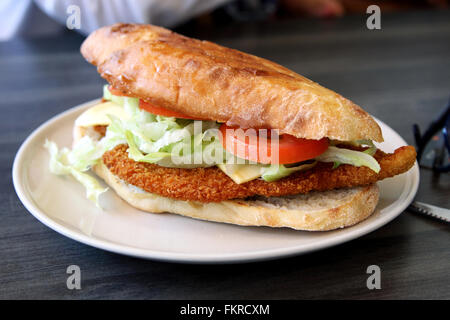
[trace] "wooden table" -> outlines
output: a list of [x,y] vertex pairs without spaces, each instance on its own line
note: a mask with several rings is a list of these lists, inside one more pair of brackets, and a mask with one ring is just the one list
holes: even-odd
[[[85,62],[79,53],[82,37],[69,32],[60,37],[35,40],[18,39],[0,44],[0,160],[0,218],[0,298],[47,298],[182,299],[304,299],[330,298],[347,299],[380,298],[450,298],[450,237],[448,224],[406,212],[383,228],[352,242],[311,254],[275,261],[237,265],[183,265],[140,260],[102,251],[79,243],[60,235],[41,224],[22,206],[12,186],[11,167],[16,152],[23,140],[41,123],[66,109],[99,96],[102,82],[94,67]],[[444,105],[450,94],[450,11],[382,15],[382,30],[367,31],[364,16],[353,16],[334,21],[297,21],[230,26],[191,35],[210,39],[229,46],[274,60],[348,97],[399,132],[409,143],[413,143],[411,125],[416,122],[425,127]],[[418,200],[450,208],[450,174],[434,177],[428,172],[422,171]],[[66,268],[73,263],[82,268],[82,290],[66,289]],[[382,290],[368,290],[366,268],[373,264],[380,265],[382,272]]]

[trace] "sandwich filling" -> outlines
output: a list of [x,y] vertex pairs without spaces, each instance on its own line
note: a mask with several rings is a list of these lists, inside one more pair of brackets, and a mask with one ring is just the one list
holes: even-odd
[[102,160],[112,172],[129,183],[150,192],[178,199],[207,202],[247,197],[256,195],[269,196],[304,193],[315,190],[324,190],[370,184],[382,179],[407,171],[414,164],[415,154],[413,147],[403,147],[390,156],[378,150],[371,140],[349,141],[331,141],[325,138],[318,140],[303,139],[288,135],[278,135],[274,130],[230,127],[223,123],[202,119],[196,119],[178,112],[162,108],[136,98],[127,96],[117,90],[105,85],[102,103],[87,110],[76,120],[75,125],[91,131],[75,143],[72,150],[65,148],[61,150],[50,140],[45,145],[51,154],[50,169],[54,174],[71,175],[85,186],[88,198],[98,203],[98,196],[106,190],[87,171]]

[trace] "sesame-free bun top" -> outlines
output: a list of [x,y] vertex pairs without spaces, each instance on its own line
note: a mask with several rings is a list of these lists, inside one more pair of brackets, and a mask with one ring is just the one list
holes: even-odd
[[123,91],[130,96],[137,97],[154,104],[195,117],[217,121],[246,128],[273,128],[300,138],[319,139],[324,137],[344,141],[367,139],[383,142],[381,130],[372,117],[358,106],[340,95],[286,68],[267,60],[206,41],[197,40],[180,35],[163,28],[150,25],[128,24],[116,24],[96,30],[86,39],[81,48],[82,55],[91,63],[97,66],[99,73],[115,88]]

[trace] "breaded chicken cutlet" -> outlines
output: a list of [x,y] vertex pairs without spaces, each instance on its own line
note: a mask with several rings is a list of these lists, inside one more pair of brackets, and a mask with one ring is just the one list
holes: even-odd
[[374,156],[380,164],[381,168],[379,174],[365,167],[357,167],[343,164],[333,170],[333,164],[319,162],[314,168],[304,171],[298,172],[274,182],[267,182],[261,179],[257,179],[238,185],[217,167],[187,169],[179,168],[166,168],[158,165],[134,161],[128,157],[127,145],[121,145],[103,154],[103,162],[112,173],[124,181],[151,193],[180,200],[206,202],[218,202],[231,199],[245,198],[257,195],[268,197],[308,193],[312,191],[323,191],[335,189],[369,185],[381,180],[406,172],[413,166],[416,159],[416,150],[410,146],[400,147],[392,154],[387,154],[378,149]]

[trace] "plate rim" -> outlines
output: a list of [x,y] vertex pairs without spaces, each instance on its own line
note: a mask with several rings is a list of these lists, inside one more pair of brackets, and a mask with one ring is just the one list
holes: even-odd
[[[146,259],[169,262],[199,264],[208,264],[243,263],[270,260],[308,253],[342,244],[368,234],[382,227],[400,215],[413,200],[419,187],[420,176],[417,161],[408,173],[412,181],[409,189],[405,188],[400,197],[407,193],[406,199],[392,208],[390,214],[365,227],[354,232],[335,237],[331,240],[326,238],[316,243],[306,245],[235,253],[209,254],[204,255],[175,252],[167,252],[133,247],[103,239],[92,237],[64,226],[41,210],[24,186],[22,173],[20,169],[26,155],[26,151],[43,130],[67,116],[98,103],[101,99],[94,99],[66,110],[52,117],[33,130],[31,134],[23,141],[15,156],[12,169],[12,175],[15,192],[26,209],[39,221],[54,231],[76,241],[96,248],[123,255]],[[403,145],[407,145],[406,141],[393,129],[382,121],[374,117],[376,121],[388,128],[399,138]]]

